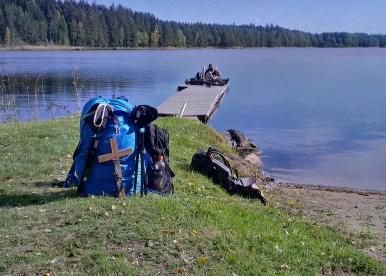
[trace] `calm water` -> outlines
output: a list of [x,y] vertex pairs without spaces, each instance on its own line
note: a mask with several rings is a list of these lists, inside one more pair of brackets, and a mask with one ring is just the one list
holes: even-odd
[[[0,52],[0,67],[11,77],[11,87],[18,104],[18,119],[27,121],[33,117],[45,119],[75,112],[76,106],[70,73],[77,66],[79,70],[81,104],[93,96],[125,95],[134,105],[144,103],[156,106],[175,92],[176,86],[209,62],[216,64],[224,74],[231,79],[231,87],[211,123],[215,128],[222,130],[233,128],[243,131],[263,149],[265,169],[278,180],[309,184],[349,187],[359,189],[386,190],[386,50],[382,49],[247,49],[243,50],[187,50],[165,51],[118,51],[70,52]],[[43,90],[43,96],[39,94],[36,102],[33,93],[36,83],[36,77],[43,73],[43,89],[39,81],[39,91]],[[27,96],[25,92],[27,88],[31,95]]]

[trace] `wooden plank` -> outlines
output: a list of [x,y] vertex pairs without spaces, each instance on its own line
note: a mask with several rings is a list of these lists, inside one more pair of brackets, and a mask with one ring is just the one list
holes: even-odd
[[103,163],[109,161],[119,161],[120,158],[126,156],[130,155],[132,153],[132,149],[128,148],[128,149],[119,150],[118,148],[117,141],[113,138],[111,138],[110,141],[111,148],[112,152],[107,154],[98,156],[98,159],[99,163]]
[[203,86],[197,85],[186,85],[186,88],[180,91],[173,95],[158,107],[158,112],[160,116],[177,116],[180,114],[182,106],[186,103],[186,106],[182,117],[203,117],[210,118],[210,117],[218,106],[224,94],[228,88],[228,84],[224,86],[213,86],[209,87],[204,85]]

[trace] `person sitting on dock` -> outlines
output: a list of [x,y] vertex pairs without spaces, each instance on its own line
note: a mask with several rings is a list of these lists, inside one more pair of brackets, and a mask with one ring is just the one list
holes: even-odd
[[213,66],[207,69],[205,76],[205,81],[208,82],[215,82],[222,83],[222,81],[220,77],[220,73],[216,70],[215,70]]
[[[216,82],[221,82],[221,76],[219,71],[211,64],[209,64],[208,68],[205,72],[205,79],[208,81]],[[212,80],[207,80],[207,76],[211,79]],[[210,73],[209,75],[207,74]]]

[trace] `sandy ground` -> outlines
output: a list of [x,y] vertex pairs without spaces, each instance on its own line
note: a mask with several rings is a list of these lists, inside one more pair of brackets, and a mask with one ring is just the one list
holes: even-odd
[[356,192],[348,190],[336,189],[329,189],[318,187],[309,187],[305,186],[280,183],[274,185],[266,191],[270,203],[291,212],[301,216],[309,220],[338,228],[353,244],[361,249],[367,254],[381,261],[386,264],[386,192]]

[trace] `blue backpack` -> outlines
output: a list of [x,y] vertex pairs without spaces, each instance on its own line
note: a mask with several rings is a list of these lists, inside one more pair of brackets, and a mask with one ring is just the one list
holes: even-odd
[[80,122],[80,140],[73,156],[73,164],[69,172],[64,186],[67,187],[74,184],[78,186],[78,194],[82,196],[97,195],[110,195],[115,196],[132,195],[136,193],[146,194],[152,190],[148,189],[145,182],[146,174],[146,169],[151,166],[152,160],[144,150],[143,143],[144,131],[143,126],[153,120],[157,118],[156,109],[146,106],[150,110],[147,115],[147,120],[144,120],[140,109],[134,107],[123,98],[109,99],[99,97],[88,101],[85,105],[82,112]]

